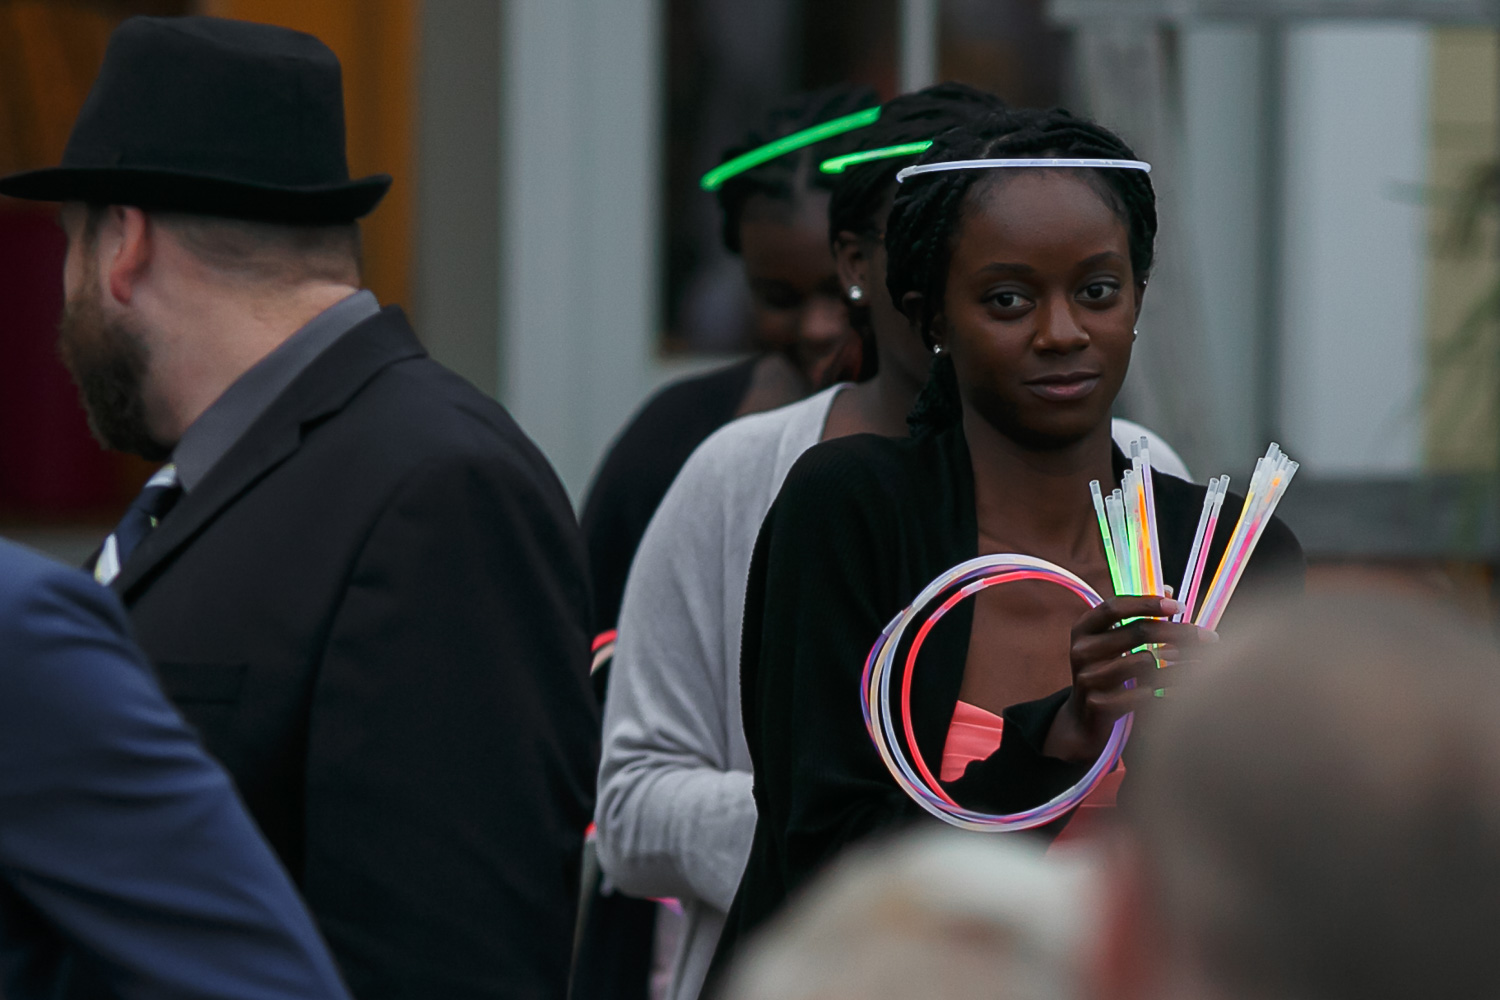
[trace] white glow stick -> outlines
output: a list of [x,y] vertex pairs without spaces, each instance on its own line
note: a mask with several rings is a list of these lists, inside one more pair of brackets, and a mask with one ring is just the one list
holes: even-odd
[[1118,169],[1138,170],[1151,173],[1151,165],[1144,161],[1119,159],[1087,158],[986,158],[939,162],[909,166],[898,172],[897,183],[903,183],[910,178],[931,173],[975,169],[1038,168],[1048,169],[1065,168]]

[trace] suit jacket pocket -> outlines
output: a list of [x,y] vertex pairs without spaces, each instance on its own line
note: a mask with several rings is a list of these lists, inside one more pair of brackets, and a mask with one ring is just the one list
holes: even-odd
[[233,735],[237,707],[248,666],[243,663],[191,663],[178,661],[157,663],[157,673],[162,687],[184,718],[197,730],[206,749],[232,770],[236,766]]

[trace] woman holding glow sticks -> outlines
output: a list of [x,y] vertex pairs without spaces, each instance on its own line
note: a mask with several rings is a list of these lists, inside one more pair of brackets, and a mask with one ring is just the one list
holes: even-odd
[[[1126,374],[1157,235],[1154,196],[1146,171],[1115,166],[1013,169],[1016,159],[1137,160],[1129,148],[1108,130],[1061,112],[1013,111],[941,135],[919,164],[986,161],[962,168],[939,167],[904,180],[885,233],[888,293],[938,360],[913,416],[914,438],[849,437],[815,446],[792,468],[756,543],[746,600],[741,679],[745,730],[755,774],[757,832],[719,953],[780,906],[785,897],[849,843],[926,815],[893,779],[871,742],[859,709],[861,668],[881,630],[937,576],[980,553],[1025,552],[1073,571],[1107,600],[1089,611],[1064,589],[1031,582],[994,588],[956,606],[929,635],[913,685],[911,713],[917,745],[927,760],[938,760],[958,716],[993,718],[998,735],[992,751],[941,783],[964,806],[1000,814],[1031,808],[1074,784],[1098,756],[1117,718],[1141,708],[1215,637],[1192,625],[1160,620],[1179,611],[1173,600],[1114,593],[1088,484],[1120,482],[1127,461],[1110,438],[1110,408]],[[1153,484],[1164,579],[1181,579],[1206,490],[1161,474]],[[1240,591],[1302,583],[1302,551],[1288,528],[1272,519],[1247,567]],[[1208,565],[1215,567],[1233,528],[1227,517],[1214,534]]]
[[[858,385],[831,388],[803,402],[734,422],[709,438],[690,458],[646,532],[626,587],[604,727],[596,821],[601,864],[614,883],[629,893],[681,898],[687,914],[686,943],[678,954],[669,995],[677,1000],[695,998],[749,852],[756,821],[748,754],[739,721],[739,640],[750,555],[762,520],[795,458],[819,441],[859,432],[906,436],[906,417],[927,376],[931,358],[884,293],[884,254],[880,244],[899,169],[914,163],[918,146],[956,124],[979,121],[1003,106],[997,98],[962,84],[939,84],[892,100],[863,132],[856,152],[824,162],[822,169],[836,181],[827,226],[855,326],[871,339],[880,362],[877,376]],[[1181,467],[1164,443],[1156,440],[1152,451]],[[1140,437],[1139,426],[1121,427],[1121,439]]]

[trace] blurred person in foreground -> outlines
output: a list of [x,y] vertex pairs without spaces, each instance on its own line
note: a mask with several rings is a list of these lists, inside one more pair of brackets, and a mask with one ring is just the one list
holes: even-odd
[[863,846],[846,854],[759,933],[736,960],[717,998],[725,1000],[1065,1000],[1077,997],[1077,959],[1088,937],[1091,866],[1085,854],[1043,857],[1040,847],[1018,837],[971,838],[944,831],[928,831],[874,847]]
[[1492,954],[1500,931],[1500,662],[1493,636],[1440,605],[1351,591],[1275,609],[1225,643],[1202,677],[1171,692],[1127,805],[1129,863],[1111,865],[1099,995],[1105,1000],[1408,1000],[1475,1000],[1500,995]]
[[157,686],[140,652],[129,640],[124,613],[114,597],[86,576],[0,540],[0,899],[0,994],[11,1000],[40,1000],[64,995],[165,1000],[169,998],[347,998],[334,964],[296,891],[247,814],[222,768],[211,760]]
[[59,167],[0,179],[0,193],[64,203],[66,308],[59,341],[96,433],[108,447],[167,463],[151,480],[104,545],[93,571],[120,596],[165,689],[233,776],[250,811],[302,890],[356,996],[389,998],[561,997],[565,994],[584,828],[590,814],[597,715],[587,681],[589,597],[582,543],[566,495],[545,459],[499,404],[427,357],[403,313],[360,289],[358,218],[374,209],[392,179],[348,177],[339,63],[317,38],[282,28],[215,18],[137,18],[117,28]]

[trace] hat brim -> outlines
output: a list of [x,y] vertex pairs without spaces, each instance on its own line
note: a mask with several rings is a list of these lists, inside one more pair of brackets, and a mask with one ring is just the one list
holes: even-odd
[[133,206],[149,210],[181,212],[293,224],[338,224],[361,218],[374,210],[393,182],[389,175],[376,175],[335,185],[297,187],[254,184],[206,175],[135,168],[81,168],[59,167],[28,171],[0,179],[0,194],[27,200],[57,202],[72,201]]

